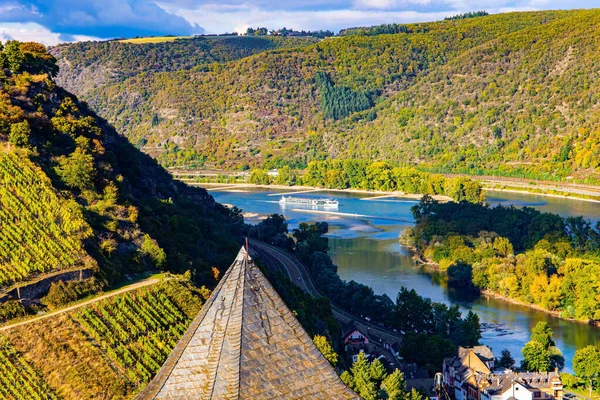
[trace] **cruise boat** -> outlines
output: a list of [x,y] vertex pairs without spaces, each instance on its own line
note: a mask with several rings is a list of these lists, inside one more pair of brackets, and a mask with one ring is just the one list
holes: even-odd
[[279,201],[280,205],[292,205],[303,206],[316,207],[333,208],[337,208],[339,204],[337,200],[333,199],[325,198],[307,198],[287,196],[283,196]]

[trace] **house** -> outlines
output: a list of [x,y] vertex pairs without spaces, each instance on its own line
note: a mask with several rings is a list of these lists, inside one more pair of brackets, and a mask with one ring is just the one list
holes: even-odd
[[540,373],[519,373],[509,372],[495,375],[493,374],[480,380],[481,396],[481,400],[507,400],[513,398],[519,400],[545,400],[562,399],[563,393],[563,386],[558,372]]
[[225,399],[252,400],[277,398],[286,399],[360,399],[357,395],[342,382],[331,365],[322,355],[294,315],[243,248],[240,252],[173,351],[150,384],[138,395],[137,399]]
[[491,350],[485,346],[478,346],[471,348],[459,347],[457,356],[445,359],[443,365],[444,382],[447,390],[457,400],[561,400],[563,395],[563,386],[558,372],[542,373],[517,373],[509,370],[501,372],[494,371],[494,356]]
[[494,356],[492,351],[486,346],[476,346],[472,348],[459,347],[457,356],[444,359],[443,366],[444,381],[446,385],[446,390],[451,394],[453,394],[456,400],[462,400],[473,399],[480,400],[478,394],[477,377],[489,375],[494,367]]
[[349,324],[346,328],[342,336],[345,345],[369,345],[369,337],[353,324]]

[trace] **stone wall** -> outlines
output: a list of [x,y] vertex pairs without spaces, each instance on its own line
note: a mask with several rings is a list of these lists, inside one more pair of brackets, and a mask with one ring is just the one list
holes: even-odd
[[18,296],[18,292],[16,288],[0,296],[0,303],[8,300],[12,298],[31,299],[36,299],[41,297],[48,292],[50,287],[53,282],[79,280],[81,278],[85,279],[93,276],[93,270],[89,269],[80,270],[60,273],[43,279],[31,284],[25,285],[20,287],[20,296]]

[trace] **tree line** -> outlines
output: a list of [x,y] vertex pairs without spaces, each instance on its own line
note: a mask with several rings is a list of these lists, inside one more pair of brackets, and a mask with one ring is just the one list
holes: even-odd
[[486,198],[481,183],[466,177],[457,177],[449,178],[442,175],[423,172],[411,167],[396,166],[384,161],[370,162],[366,160],[346,159],[329,159],[329,160],[309,162],[304,174],[300,175],[287,165],[279,169],[277,176],[271,177],[266,169],[252,169],[249,179],[250,183],[266,185],[273,183],[284,185],[302,185],[334,189],[356,189],[390,191],[397,191],[414,194],[445,195],[458,202],[481,203]]

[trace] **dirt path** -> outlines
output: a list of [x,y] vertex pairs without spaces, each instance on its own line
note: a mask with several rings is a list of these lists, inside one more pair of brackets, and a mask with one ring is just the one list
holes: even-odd
[[39,316],[11,324],[0,327],[0,332],[5,331],[20,326],[28,324],[59,315],[102,300],[137,289],[153,285],[161,281],[160,279],[154,278],[150,278],[124,287],[120,289],[116,290],[74,305]]

